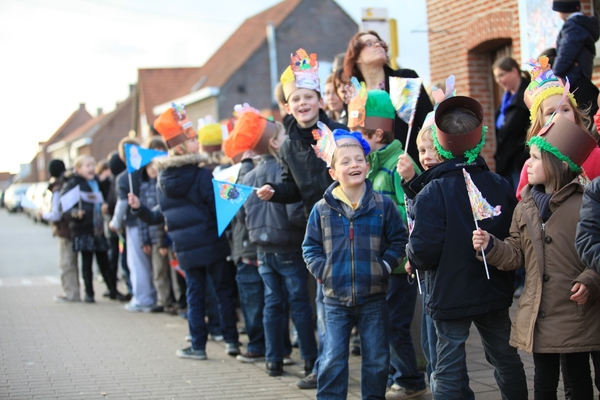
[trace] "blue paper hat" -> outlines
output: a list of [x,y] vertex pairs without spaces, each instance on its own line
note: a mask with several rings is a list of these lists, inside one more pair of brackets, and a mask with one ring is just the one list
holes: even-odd
[[349,139],[354,140],[360,144],[364,151],[366,156],[369,154],[371,149],[369,143],[363,138],[361,133],[357,132],[350,132],[346,130],[341,129],[337,129],[333,131],[333,137],[336,143],[341,140],[345,139]]

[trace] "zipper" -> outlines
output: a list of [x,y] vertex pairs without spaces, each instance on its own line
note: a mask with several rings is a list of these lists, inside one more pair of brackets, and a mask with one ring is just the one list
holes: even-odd
[[356,303],[356,297],[355,276],[354,247],[353,243],[354,239],[354,228],[353,224],[354,224],[353,220],[350,220],[350,240],[351,262],[351,268],[352,294],[353,304],[355,307]]

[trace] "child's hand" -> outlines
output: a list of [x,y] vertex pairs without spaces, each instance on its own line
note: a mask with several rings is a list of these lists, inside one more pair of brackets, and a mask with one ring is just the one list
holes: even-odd
[[478,230],[473,231],[473,238],[472,238],[474,249],[477,250],[485,249],[488,245],[490,238],[490,236],[488,232],[483,230],[480,228],[476,229]]
[[149,245],[143,245],[142,248],[143,252],[147,255],[150,255],[152,251],[152,247]]
[[576,282],[571,290],[571,292],[575,293],[569,299],[575,302],[579,305],[583,305],[584,304],[588,301],[590,294],[585,284],[578,282]]
[[85,214],[85,210],[81,209],[80,208],[77,212],[77,218],[82,219]]
[[128,193],[128,202],[129,206],[133,209],[137,209],[140,208],[140,204],[141,206],[139,199],[136,195],[132,193]]
[[261,188],[257,190],[257,196],[262,200],[267,201],[271,199],[274,193],[274,190],[270,185],[266,184],[261,187]]
[[101,206],[101,211],[102,215],[107,215],[108,213],[108,205],[107,203],[103,203]]
[[168,253],[168,249],[165,247],[160,247],[159,250],[158,249],[160,255],[164,257],[165,255],[166,257]]
[[411,266],[409,262],[407,262],[404,267],[406,272],[412,277],[414,277],[414,274]]
[[415,173],[412,161],[408,154],[403,154],[398,157],[397,167],[397,171],[404,181],[410,181],[414,177]]
[[109,228],[111,231],[116,233],[117,231],[117,230],[113,225],[112,221],[110,221],[109,224]]

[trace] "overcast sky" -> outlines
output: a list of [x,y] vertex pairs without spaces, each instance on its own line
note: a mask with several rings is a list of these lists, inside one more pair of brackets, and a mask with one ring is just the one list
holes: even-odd
[[[19,164],[29,162],[36,153],[38,142],[49,138],[81,103],[85,103],[88,111],[94,116],[99,106],[106,113],[114,110],[116,104],[127,97],[130,83],[137,82],[137,68],[201,66],[237,28],[247,18],[279,2],[278,0],[224,0],[215,2],[204,0],[87,0],[0,0],[0,108],[4,117],[0,135],[2,142],[0,149],[0,171],[18,172]],[[398,0],[338,0],[338,4],[359,23],[362,7],[383,7],[388,9],[389,17],[397,19],[400,45],[400,66],[414,69],[429,83],[429,55],[427,37],[427,21],[425,0],[403,1],[400,9]]]

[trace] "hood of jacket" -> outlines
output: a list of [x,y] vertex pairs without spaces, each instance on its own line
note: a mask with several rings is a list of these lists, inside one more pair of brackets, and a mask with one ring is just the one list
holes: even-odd
[[572,17],[573,21],[585,28],[589,33],[594,41],[597,41],[600,37],[600,26],[595,16],[588,16],[581,14],[579,14]]
[[209,160],[205,154],[188,154],[177,156],[162,157],[154,159],[153,163],[159,171],[159,175],[158,184],[165,195],[169,197],[178,198],[186,196],[193,184],[195,175],[198,167],[205,165]]

